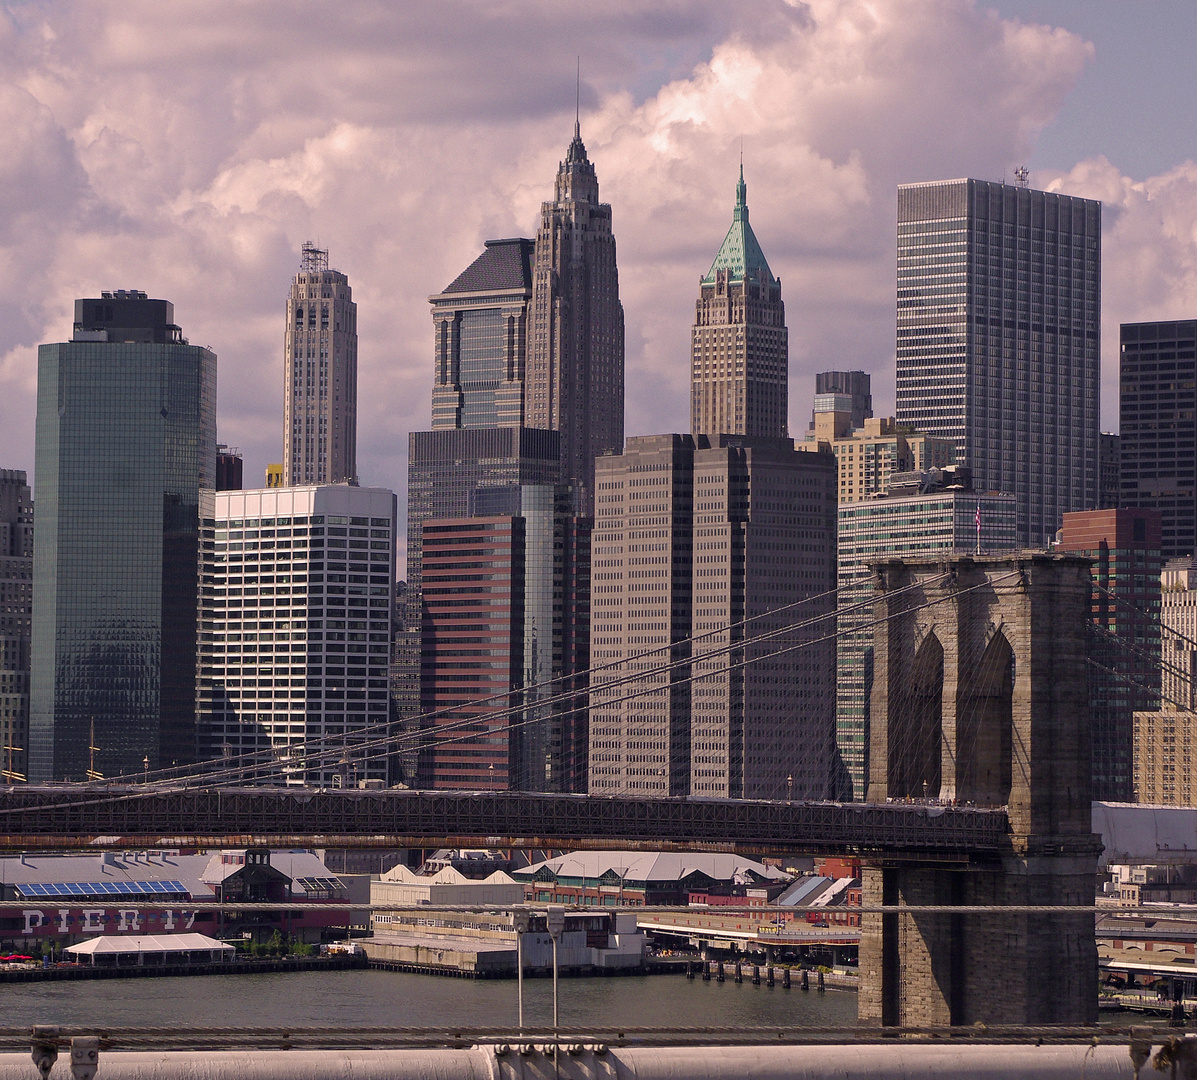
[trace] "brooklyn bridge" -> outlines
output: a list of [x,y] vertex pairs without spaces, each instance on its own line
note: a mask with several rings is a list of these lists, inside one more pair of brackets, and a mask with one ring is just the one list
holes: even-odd
[[868,801],[860,804],[408,791],[364,791],[152,785],[11,788],[0,792],[0,845],[12,849],[276,845],[345,846],[633,847],[771,854],[857,853],[864,858],[860,1012],[861,1022],[888,1025],[1087,1023],[1096,1019],[1097,964],[1092,909],[1100,839],[1092,834],[1085,641],[1090,609],[1090,564],[1083,558],[1043,553],[895,561],[875,566],[874,679]]

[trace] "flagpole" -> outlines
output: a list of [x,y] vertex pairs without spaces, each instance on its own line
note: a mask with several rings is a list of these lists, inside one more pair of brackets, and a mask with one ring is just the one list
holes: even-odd
[[978,556],[981,554],[981,505],[978,498],[975,520],[977,533],[976,552]]

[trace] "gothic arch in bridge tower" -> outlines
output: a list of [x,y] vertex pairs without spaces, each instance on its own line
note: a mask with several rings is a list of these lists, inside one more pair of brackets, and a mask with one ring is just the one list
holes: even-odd
[[895,713],[894,721],[889,730],[888,749],[891,797],[939,797],[941,781],[942,727],[942,708],[944,673],[944,650],[935,629],[931,626],[916,643],[908,691]]
[[874,679],[872,688],[868,801],[936,796],[982,806],[1009,806],[1012,832],[1088,832],[1089,757],[1084,625],[1077,629],[1063,618],[1077,605],[1088,605],[1088,565],[1049,554],[1027,554],[990,558],[954,557],[879,563],[875,567]]
[[1005,806],[1009,801],[1011,786],[1013,730],[1013,688],[1014,654],[1006,636],[1000,630],[992,635],[978,661],[961,674],[956,710],[955,791],[944,795],[981,806]]

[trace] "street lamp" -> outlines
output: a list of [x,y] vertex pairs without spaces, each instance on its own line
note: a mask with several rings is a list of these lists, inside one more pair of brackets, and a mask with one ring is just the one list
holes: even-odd
[[143,767],[144,771],[143,776],[143,782],[148,783],[148,774],[149,760],[148,755],[143,758]]
[[517,963],[519,1027],[522,1034],[524,1024],[523,997],[523,966],[522,947],[523,937],[529,927],[529,914],[525,909],[514,912],[514,927],[517,937]]
[[552,940],[553,952],[553,1016],[554,1034],[556,1035],[558,1027],[558,989],[559,967],[558,948],[560,936],[565,926],[565,911],[563,905],[550,905],[547,910],[546,925],[549,934]]

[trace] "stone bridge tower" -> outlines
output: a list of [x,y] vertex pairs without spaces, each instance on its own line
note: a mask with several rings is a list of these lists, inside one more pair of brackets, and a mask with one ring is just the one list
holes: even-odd
[[[878,860],[864,870],[863,904],[869,905],[1093,905],[1100,841],[1091,830],[1086,637],[1090,598],[1090,562],[1081,557],[1040,553],[1019,554],[892,561],[875,565],[875,659],[868,801],[939,799],[1008,809],[1009,846],[998,861],[914,866]],[[1097,1020],[1097,958],[1092,914],[996,913],[864,916],[860,952],[860,1021],[898,1025],[1083,1023]]]

